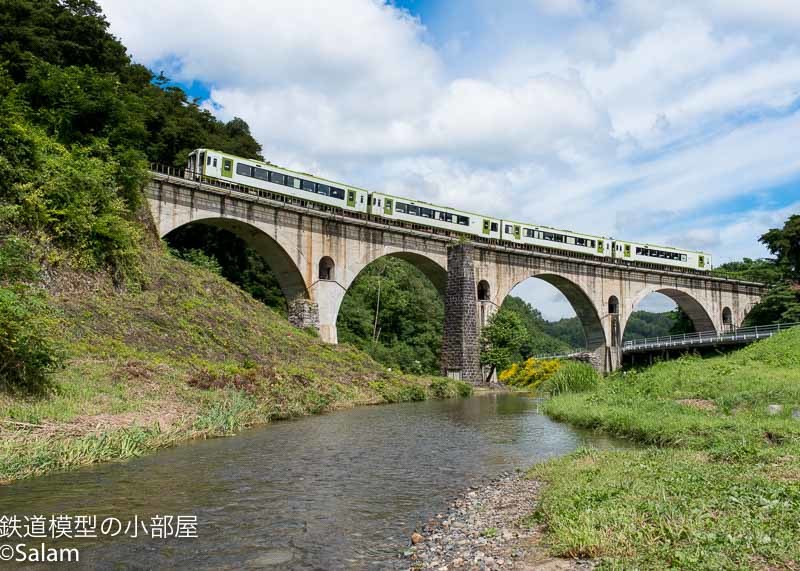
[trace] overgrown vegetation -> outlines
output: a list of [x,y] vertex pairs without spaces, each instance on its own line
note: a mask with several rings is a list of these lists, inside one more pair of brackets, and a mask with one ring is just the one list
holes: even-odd
[[800,329],[794,329],[731,354],[708,359],[686,357],[639,371],[618,373],[591,387],[566,391],[546,403],[545,409],[553,418],[582,427],[596,429],[652,446],[633,450],[602,452],[586,450],[532,469],[531,475],[547,481],[536,517],[547,525],[547,539],[554,553],[565,556],[601,558],[609,567],[652,568],[791,568],[800,558],[800,485],[800,420]]

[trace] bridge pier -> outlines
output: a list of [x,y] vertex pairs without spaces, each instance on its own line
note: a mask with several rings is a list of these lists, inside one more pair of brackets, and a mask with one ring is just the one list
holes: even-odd
[[447,247],[447,281],[445,299],[445,316],[442,347],[441,364],[443,375],[477,384],[483,382],[480,364],[476,285],[473,260],[474,256],[474,246],[466,244],[458,244]]

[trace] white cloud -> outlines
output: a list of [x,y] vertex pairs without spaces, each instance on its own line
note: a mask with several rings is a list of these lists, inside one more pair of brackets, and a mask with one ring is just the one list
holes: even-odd
[[[800,95],[800,6],[796,0],[670,0],[597,2],[592,0],[513,0],[500,6],[487,0],[468,0],[439,8],[439,22],[424,22],[380,0],[230,2],[101,0],[115,34],[119,35],[136,59],[183,81],[200,80],[211,87],[211,108],[223,119],[239,116],[247,120],[270,160],[365,186],[410,195],[474,211],[633,239],[711,249],[718,262],[734,256],[764,254],[756,236],[798,206],[768,190],[800,176],[800,115],[795,108]],[[749,213],[714,214],[746,196],[751,198]]]

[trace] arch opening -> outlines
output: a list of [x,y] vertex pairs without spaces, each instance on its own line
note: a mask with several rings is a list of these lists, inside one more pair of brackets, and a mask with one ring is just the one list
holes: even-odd
[[534,356],[585,351],[594,353],[606,345],[606,337],[600,317],[591,300],[581,287],[565,277],[554,274],[536,274],[517,283],[503,299],[500,311],[513,311],[521,316],[528,332],[528,339],[520,349],[518,359]]
[[613,315],[619,313],[619,302],[617,296],[611,295],[608,301],[608,313]]
[[716,330],[712,319],[703,306],[692,296],[687,292],[674,288],[662,288],[654,287],[642,291],[634,301],[633,310],[623,325],[623,342],[631,340]]
[[439,374],[444,315],[443,295],[446,289],[447,271],[432,260],[419,254],[398,253],[383,256],[374,260],[362,268],[352,281],[343,296],[337,312],[336,321],[339,342],[352,344],[371,354],[375,359],[390,368],[413,373]]
[[331,281],[335,281],[335,264],[332,258],[328,256],[324,256],[319,260],[318,271],[318,279],[321,280]]
[[724,307],[722,311],[722,325],[724,331],[733,331],[734,327],[731,309],[728,307]]
[[251,224],[229,218],[212,218],[194,221],[178,227],[165,235],[164,239],[177,256],[215,271],[267,305],[286,313],[289,303],[298,299],[308,299],[309,295],[300,271],[281,245],[270,236]]
[[480,301],[491,301],[491,289],[489,283],[485,280],[480,280],[477,286],[477,299]]

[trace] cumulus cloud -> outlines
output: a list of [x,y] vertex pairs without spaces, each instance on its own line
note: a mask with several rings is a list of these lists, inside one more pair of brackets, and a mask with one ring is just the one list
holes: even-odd
[[[632,239],[711,249],[717,258],[765,254],[756,237],[795,206],[800,190],[792,197],[769,190],[800,178],[800,36],[800,4],[794,0],[712,0],[682,1],[510,0],[501,8],[487,0],[467,0],[438,8],[438,17],[425,22],[394,4],[375,0],[245,2],[100,0],[113,28],[138,60],[183,82],[200,81],[211,88],[207,107],[224,120],[238,115],[248,121],[270,161],[358,184],[490,214]],[[727,206],[749,195],[748,214]]]

